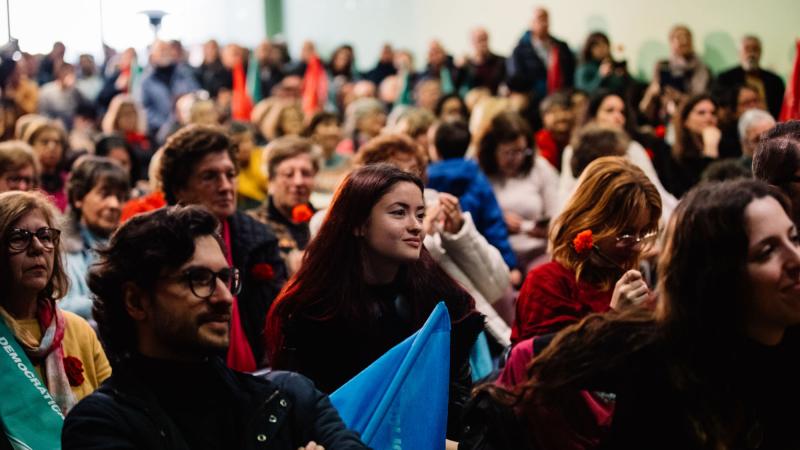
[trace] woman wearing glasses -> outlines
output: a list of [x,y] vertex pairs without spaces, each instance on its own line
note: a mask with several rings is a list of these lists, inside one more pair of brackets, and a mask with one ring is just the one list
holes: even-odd
[[[558,334],[529,367],[524,382],[512,391],[488,387],[478,394],[470,423],[476,425],[461,443],[460,449],[512,448],[502,442],[516,438],[513,448],[567,448],[563,445],[551,447],[539,445],[552,432],[541,419],[555,412],[574,424],[578,418],[563,403],[564,396],[579,389],[601,389],[615,394],[615,409],[609,429],[596,449],[800,449],[796,414],[792,413],[800,399],[798,355],[800,315],[800,235],[789,217],[790,205],[786,198],[760,181],[741,180],[704,184],[687,193],[672,217],[659,262],[658,308],[632,308],[616,313],[593,315]],[[502,413],[519,420],[491,421]]]
[[478,158],[481,168],[490,180],[497,200],[502,210],[509,233],[509,242],[517,257],[519,269],[526,273],[531,263],[546,253],[549,221],[556,214],[557,200],[558,174],[553,166],[544,158],[532,150],[532,136],[528,126],[522,117],[512,112],[503,112],[494,118],[479,145]]
[[640,169],[622,157],[602,157],[589,164],[579,179],[575,192],[553,224],[550,233],[550,244],[553,260],[530,271],[517,298],[517,311],[511,338],[515,344],[522,340],[555,332],[591,313],[606,311],[613,307],[623,307],[630,303],[638,303],[646,300],[651,292],[637,269],[642,252],[655,238],[661,213],[661,200],[657,190]]
[[111,373],[111,368],[95,333],[84,319],[57,307],[56,301],[65,295],[68,284],[61,253],[60,230],[56,229],[57,212],[48,199],[38,193],[13,191],[0,194],[0,236],[3,242],[0,251],[0,319],[0,374],[0,417],[9,440],[25,441],[31,435],[55,433],[55,438],[60,437],[60,421],[76,402],[96,389]]

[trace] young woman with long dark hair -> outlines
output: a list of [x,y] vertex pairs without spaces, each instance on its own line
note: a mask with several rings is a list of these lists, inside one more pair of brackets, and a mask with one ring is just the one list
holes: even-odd
[[436,264],[422,243],[425,210],[422,180],[387,163],[363,166],[349,174],[337,191],[319,232],[309,244],[301,267],[285,286],[268,313],[266,333],[272,368],[293,370],[309,376],[323,392],[332,392],[421,327],[438,302],[445,301],[452,321],[450,367],[451,372],[449,430],[458,422],[461,403],[468,398],[470,389],[468,355],[473,342],[483,327],[483,317],[475,311],[473,299]]

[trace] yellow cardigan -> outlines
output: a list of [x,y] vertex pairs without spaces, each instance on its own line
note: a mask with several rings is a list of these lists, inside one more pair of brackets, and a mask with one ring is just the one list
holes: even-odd
[[[64,356],[71,356],[79,359],[83,365],[84,382],[78,386],[72,386],[72,391],[78,401],[87,396],[97,389],[103,381],[111,375],[111,367],[95,332],[83,318],[67,311],[62,311],[65,322],[65,332],[62,344]],[[36,319],[17,320],[18,325],[32,334],[37,340],[41,340],[42,331]],[[44,377],[40,365],[36,365],[36,370],[42,380],[46,382],[46,377]]]

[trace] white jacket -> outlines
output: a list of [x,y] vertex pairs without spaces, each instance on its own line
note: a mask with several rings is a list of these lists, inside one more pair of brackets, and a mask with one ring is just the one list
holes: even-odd
[[510,328],[491,305],[501,298],[510,286],[509,271],[498,249],[492,246],[477,230],[469,212],[464,212],[464,223],[459,231],[453,234],[440,230],[425,237],[424,244],[432,256],[447,273],[467,290],[475,301],[476,309],[486,316],[486,328],[499,343],[504,346],[510,345]]

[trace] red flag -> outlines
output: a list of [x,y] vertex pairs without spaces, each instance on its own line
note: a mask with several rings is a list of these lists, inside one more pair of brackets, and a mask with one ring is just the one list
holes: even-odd
[[563,85],[563,80],[560,65],[558,48],[555,44],[551,43],[548,68],[547,73],[547,93],[550,94],[560,89]]
[[306,70],[304,75],[302,87],[302,109],[306,117],[311,117],[314,113],[323,109],[327,98],[327,76],[321,61],[315,53],[308,62]]
[[796,42],[796,52],[794,65],[791,77],[788,81],[782,108],[779,117],[780,122],[800,119],[800,38]]
[[231,115],[234,120],[249,121],[252,108],[253,108],[252,100],[247,93],[246,79],[246,75],[244,70],[242,61],[240,60],[233,66],[233,86],[231,102]]

